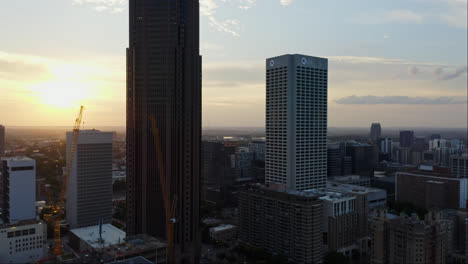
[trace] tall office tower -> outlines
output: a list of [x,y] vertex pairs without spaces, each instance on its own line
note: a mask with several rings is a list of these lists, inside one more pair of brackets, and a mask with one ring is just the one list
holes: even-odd
[[412,147],[412,146],[414,142],[414,131],[400,131],[400,147],[408,148]]
[[370,137],[372,141],[375,141],[381,137],[381,127],[380,123],[372,123],[370,130]]
[[378,146],[381,153],[387,153],[391,154],[393,151],[393,143],[391,138],[382,138],[378,140]]
[[462,155],[454,155],[450,156],[450,166],[451,172],[453,177],[460,178],[468,178],[468,154],[466,153]]
[[[200,248],[199,222],[201,118],[201,58],[199,54],[199,0],[161,0],[157,1],[139,0],[130,0],[129,45],[127,52],[127,205],[128,209],[127,234],[131,235],[145,233],[166,239],[166,219],[161,188],[168,190],[168,198],[172,200],[177,196],[175,234],[175,250],[176,262],[198,262]],[[157,156],[150,117],[154,117],[160,137],[158,142],[161,146],[162,156]],[[161,187],[158,163],[161,158],[167,185]]]
[[[112,132],[103,132],[96,130],[82,130],[79,135],[72,168],[70,173],[67,187],[66,208],[66,217],[71,229],[97,225],[102,217],[104,223],[111,223],[112,219]],[[67,154],[71,144],[72,132],[67,132]]]
[[287,55],[266,59],[266,166],[265,171],[266,183],[275,183],[286,184],[289,189],[303,190],[325,187],[327,175],[327,93],[328,71],[328,59],[294,54],[296,55]]
[[2,159],[3,201],[3,218],[5,222],[13,224],[23,220],[36,219],[36,210],[35,205],[36,199],[35,195],[36,173],[36,165],[35,160],[25,157],[11,157]]
[[332,177],[341,176],[342,174],[342,164],[343,156],[341,152],[340,144],[328,144],[327,147],[327,175],[328,177]]
[[5,127],[1,125],[0,126],[0,159],[3,155],[4,157],[5,147]]

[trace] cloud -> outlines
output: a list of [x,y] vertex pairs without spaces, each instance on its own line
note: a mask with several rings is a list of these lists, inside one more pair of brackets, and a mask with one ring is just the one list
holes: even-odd
[[440,15],[440,18],[444,21],[449,25],[458,28],[466,29],[467,27],[468,15],[467,17],[468,9],[467,0],[444,0],[448,6],[447,11]]
[[112,13],[120,13],[124,11],[128,6],[128,0],[72,0],[74,5],[85,5],[92,6],[97,12],[109,11]]
[[390,23],[394,22],[403,23],[422,23],[423,19],[423,16],[410,10],[393,10],[384,14],[381,21],[384,23]]
[[[209,24],[212,27],[217,31],[227,33],[235,37],[239,37],[240,35],[239,30],[240,32],[240,22],[236,19],[226,19],[221,21],[216,17],[216,13],[219,6],[215,0],[200,0],[200,14],[208,18]],[[245,10],[249,9],[255,4],[256,0],[239,0],[239,8]],[[221,0],[225,3],[230,2],[230,0]]]
[[283,6],[290,6],[288,5],[292,4],[293,0],[280,0],[280,4]]
[[228,33],[235,37],[240,37],[239,30],[240,29],[239,25],[239,21],[235,19],[229,19],[219,22],[215,17],[211,16],[209,16],[210,25],[214,28],[219,32],[223,32]]
[[454,97],[440,97],[436,98],[422,97],[394,96],[374,96],[370,95],[364,96],[359,96],[353,95],[351,96],[345,97],[335,100],[338,104],[349,105],[374,105],[378,104],[405,105],[435,105],[458,104],[465,104],[468,102],[465,100],[459,100]]
[[468,69],[467,66],[463,66],[457,68],[452,71],[448,72],[444,72],[444,69],[441,67],[434,69],[433,73],[433,77],[437,80],[441,81],[442,80],[449,80],[454,79],[467,72]]
[[255,5],[256,1],[257,0],[239,0],[239,4],[238,8],[243,10],[247,10],[251,8]]
[[385,39],[389,39],[392,37],[389,35],[384,35],[383,38]]

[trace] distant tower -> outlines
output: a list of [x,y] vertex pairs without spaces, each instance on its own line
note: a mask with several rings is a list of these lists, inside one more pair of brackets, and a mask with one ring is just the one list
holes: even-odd
[[372,123],[370,130],[370,137],[372,141],[375,141],[381,137],[381,127],[380,123]]
[[287,55],[266,59],[266,164],[265,171],[266,183],[277,183],[284,184],[290,189],[303,190],[326,187],[327,174],[327,94],[328,72],[328,60],[324,58],[313,57],[296,54],[294,55]]
[[413,145],[414,141],[414,131],[400,131],[400,147],[409,148]]
[[[102,219],[104,223],[111,223],[112,215],[112,132],[103,132],[96,130],[82,130],[79,135],[72,168],[70,172],[67,192],[66,207],[67,220],[71,228],[77,228],[95,225]],[[72,132],[67,132],[67,150],[70,148]]]
[[36,165],[35,160],[25,157],[10,157],[2,159],[2,172],[3,190],[4,190],[2,199],[3,209],[3,218],[5,222],[14,224],[22,220],[36,219],[36,209],[35,207],[36,197],[35,193],[36,189]]
[[0,126],[0,158],[4,156],[5,148],[5,127],[1,125]]

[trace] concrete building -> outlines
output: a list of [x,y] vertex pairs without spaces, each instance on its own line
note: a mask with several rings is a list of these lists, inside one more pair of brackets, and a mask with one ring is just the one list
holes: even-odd
[[5,150],[5,127],[2,125],[0,125],[0,158],[4,156]]
[[34,220],[24,220],[11,224],[0,225],[0,263],[35,263],[35,261],[45,257],[48,250],[47,247],[47,226],[45,222]]
[[327,175],[328,177],[332,177],[341,176],[342,174],[342,152],[340,146],[340,144],[328,144],[327,147]]
[[358,223],[357,204],[356,197],[347,193],[331,192],[326,192],[326,195],[318,198],[323,201],[323,211],[324,231],[326,234],[326,239],[325,244],[327,244],[329,251],[336,251],[342,253],[348,257],[352,257],[352,250],[357,248],[358,233],[359,227]]
[[284,185],[280,186],[274,185],[268,188],[259,184],[245,187],[239,194],[239,239],[244,242],[256,247],[261,247],[274,254],[280,254],[287,257],[292,261],[298,263],[322,263],[323,227],[323,201],[319,199],[320,195],[312,191],[303,191],[287,190]]
[[457,209],[458,208],[466,208],[466,201],[468,198],[467,192],[468,188],[468,178],[452,178],[450,175],[418,170],[407,172],[397,172],[395,179],[395,191],[396,193],[395,200],[412,203],[417,206],[429,209],[433,207]]
[[[82,227],[97,225],[102,217],[104,223],[111,223],[112,217],[112,132],[103,132],[96,130],[81,130],[76,148],[73,165],[69,177],[66,201],[66,217],[71,229]],[[72,132],[67,132],[67,151],[70,147],[71,143]]]
[[404,214],[400,216],[389,214],[386,209],[380,208],[375,210],[370,223],[372,243],[371,244],[371,264],[387,264],[394,263],[411,264],[415,263],[428,264],[442,264],[447,263],[448,255],[448,240],[450,229],[450,221],[443,219],[441,211],[431,211],[426,215],[424,220],[419,219],[416,213],[410,217]]
[[370,139],[375,142],[376,141],[381,137],[381,127],[380,123],[372,123],[370,130]]
[[403,148],[411,148],[414,142],[414,131],[400,131],[400,137],[399,146]]
[[386,190],[376,188],[359,186],[328,181],[327,184],[326,190],[329,191],[347,193],[357,196],[364,195],[366,196],[365,201],[368,203],[367,206],[370,210],[380,206],[385,206],[387,202],[387,194]]
[[374,170],[378,167],[378,150],[377,146],[362,143],[352,142],[346,142],[346,155],[351,156],[352,160],[352,172],[354,175],[358,175],[370,177],[373,177]]
[[36,209],[35,205],[36,199],[36,165],[35,160],[25,157],[10,157],[2,159],[2,170],[3,192],[2,202],[3,206],[3,219],[5,223],[16,223],[22,220],[36,219]]
[[83,251],[91,249],[97,249],[114,245],[119,244],[123,242],[126,236],[125,232],[117,228],[110,224],[103,224],[101,228],[97,225],[74,229],[70,229],[70,246],[77,251]]
[[232,225],[227,224],[229,225],[222,225],[215,227],[209,229],[209,233],[211,238],[216,241],[226,242],[231,241],[237,237],[237,227]]
[[468,178],[468,153],[466,153],[462,155],[454,155],[450,156],[450,166],[451,172],[453,177],[460,178]]
[[328,63],[327,59],[294,54],[266,59],[266,169],[265,173],[266,183],[274,183],[285,184],[289,189],[302,190],[325,187],[327,176],[327,99]]

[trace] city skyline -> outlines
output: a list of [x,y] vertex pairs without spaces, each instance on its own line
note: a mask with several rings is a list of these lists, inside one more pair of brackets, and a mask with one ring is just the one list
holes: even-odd
[[[201,52],[203,60],[203,127],[263,127],[265,123],[265,88],[264,59],[275,55],[300,53],[329,58],[330,69],[329,102],[329,125],[333,127],[368,127],[371,122],[381,122],[383,127],[425,126],[430,127],[467,127],[466,98],[466,2],[458,0],[422,1],[393,1],[384,5],[367,1],[330,5],[298,0],[293,1],[237,0],[225,1],[201,0]],[[125,126],[125,55],[123,51],[127,42],[128,1],[59,0],[45,0],[40,3],[22,0],[7,3],[0,13],[11,26],[0,29],[0,33],[9,39],[0,43],[0,90],[5,96],[0,105],[1,116],[0,123],[7,126],[42,125],[66,125],[71,121],[78,106],[83,103],[87,108],[85,118],[86,126]],[[303,28],[312,28],[313,32],[301,32]]]

